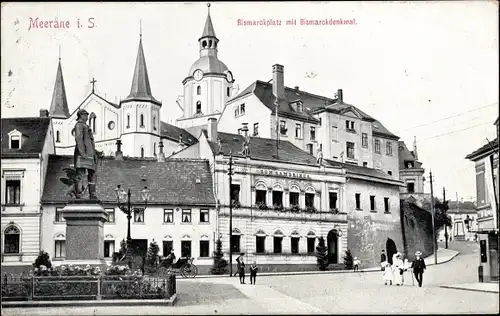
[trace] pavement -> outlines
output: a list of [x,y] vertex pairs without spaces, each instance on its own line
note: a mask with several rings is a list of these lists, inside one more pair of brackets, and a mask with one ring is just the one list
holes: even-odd
[[494,293],[499,293],[499,283],[491,282],[485,282],[481,283],[477,282],[477,283],[458,284],[452,285],[443,285],[440,287],[444,288],[473,291],[481,292]]

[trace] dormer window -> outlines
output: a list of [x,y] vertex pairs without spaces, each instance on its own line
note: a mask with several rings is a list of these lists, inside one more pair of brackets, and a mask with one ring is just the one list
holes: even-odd
[[294,111],[299,112],[303,112],[303,102],[299,100],[300,101],[295,101],[291,103],[290,104],[294,110]]
[[15,130],[13,130],[8,134],[9,136],[9,143],[10,149],[20,149],[21,147],[21,143],[22,135],[19,131]]

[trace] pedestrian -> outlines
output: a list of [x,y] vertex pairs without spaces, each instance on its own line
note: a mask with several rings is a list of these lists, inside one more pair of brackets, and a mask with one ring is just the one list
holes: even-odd
[[381,255],[380,262],[381,266],[381,270],[384,271],[386,265],[385,264],[386,260],[387,262],[387,257],[385,253],[385,250],[382,250]]
[[245,284],[245,264],[242,257],[240,260],[239,267],[239,276],[240,282],[241,284]]
[[419,287],[422,287],[423,278],[423,274],[426,267],[425,260],[421,257],[422,253],[418,250],[415,254],[416,258],[412,263],[411,267],[415,276],[415,278],[417,281],[419,285]]
[[354,264],[354,271],[359,271],[359,265],[361,264],[360,259],[359,261],[357,257],[354,257],[353,266]]
[[410,267],[410,266],[409,262],[407,258],[405,258],[403,262],[403,267],[402,284],[404,285],[405,276],[406,276],[408,271]]
[[250,267],[250,278],[251,284],[255,285],[256,283],[256,278],[258,270],[259,269],[256,263],[256,261],[254,261],[252,265]]
[[389,262],[387,261],[386,261],[382,264],[384,264],[384,270],[383,279],[386,286],[389,281],[389,285],[393,285],[392,284],[393,277],[392,268]]
[[398,286],[402,285],[403,283],[403,275],[404,271],[403,267],[404,263],[402,259],[402,254],[398,252],[393,256],[393,266],[392,264],[393,270],[393,282]]
[[242,262],[244,257],[244,253],[240,253],[240,255],[236,258],[237,266],[237,270],[234,274],[233,276],[236,276],[237,273],[239,273],[240,267],[240,262]]

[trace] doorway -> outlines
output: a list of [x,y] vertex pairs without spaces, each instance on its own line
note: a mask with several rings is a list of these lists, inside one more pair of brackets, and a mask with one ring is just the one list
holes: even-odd
[[397,253],[397,248],[395,243],[391,238],[387,238],[386,246],[387,260],[392,266],[393,262],[392,259],[393,255]]
[[144,270],[145,261],[147,253],[148,247],[148,240],[146,239],[132,239],[131,241],[132,255],[133,253],[132,264],[132,268],[133,270],[138,269]]
[[336,230],[332,230],[327,234],[328,261],[329,264],[334,264],[338,263],[338,239],[337,232]]

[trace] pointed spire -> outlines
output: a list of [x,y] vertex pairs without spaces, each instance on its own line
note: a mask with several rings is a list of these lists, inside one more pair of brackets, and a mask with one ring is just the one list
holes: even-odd
[[415,158],[415,160],[419,161],[418,160],[417,145],[416,136],[414,136],[413,149],[413,154]]
[[60,46],[59,48],[59,59],[58,66],[54,88],[53,93],[51,105],[49,113],[50,117],[63,118],[68,118],[70,115],[68,106],[67,101],[65,87],[64,83],[61,63],[60,52]]
[[145,57],[143,49],[142,40],[142,26],[141,28],[139,46],[137,56],[131,89],[128,97],[123,101],[132,100],[150,101],[160,105],[162,104],[152,96],[146,64]]
[[205,25],[201,38],[208,37],[212,37],[216,38],[216,37],[213,25],[211,20],[210,11],[210,3],[207,4],[208,9],[208,13]]

